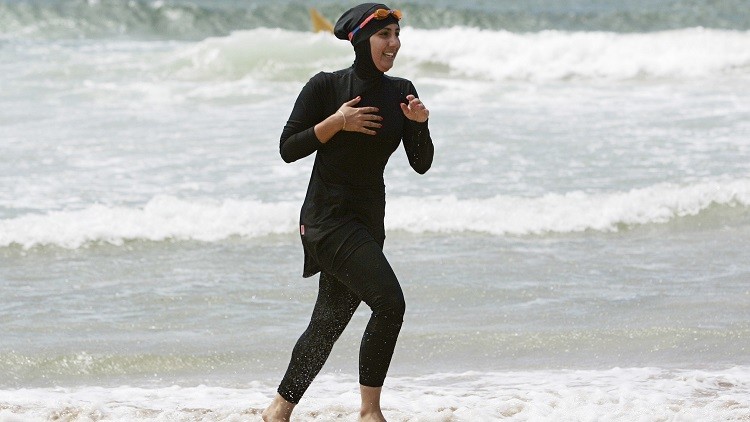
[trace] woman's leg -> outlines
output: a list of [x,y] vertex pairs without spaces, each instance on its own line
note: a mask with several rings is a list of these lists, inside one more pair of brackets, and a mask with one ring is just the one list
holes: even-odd
[[382,420],[379,398],[381,389],[388,370],[402,324],[405,311],[405,300],[399,283],[379,244],[373,241],[362,245],[355,250],[334,273],[335,277],[352,291],[371,308],[372,313],[362,339],[360,350],[360,380],[362,396],[362,414],[375,412],[379,416],[371,420]]
[[302,396],[321,369],[328,357],[335,342],[339,337],[350,320],[361,300],[346,287],[329,274],[321,273],[320,278],[318,295],[310,322],[306,330],[299,338],[293,350],[289,366],[283,379],[277,391],[280,397],[292,405],[298,403]]
[[382,387],[371,387],[360,385],[361,398],[360,421],[363,422],[386,422],[380,406],[380,399]]
[[360,388],[362,395],[361,416],[363,420],[384,420],[380,408],[380,393],[393,353],[405,310],[404,296],[399,283],[379,244],[373,240],[357,247],[333,273],[334,277],[321,272],[319,295],[310,324],[295,346],[291,361],[274,402],[280,408],[287,408],[288,412],[277,419],[263,419],[270,421],[285,421],[325,362],[334,343],[348,323],[361,300],[365,301],[372,310],[371,318],[363,335],[360,351]]

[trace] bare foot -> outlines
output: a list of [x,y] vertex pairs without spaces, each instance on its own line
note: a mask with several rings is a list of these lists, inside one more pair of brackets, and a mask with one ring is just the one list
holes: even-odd
[[383,415],[380,411],[370,413],[366,414],[360,413],[360,416],[359,421],[362,422],[387,422]]
[[296,404],[287,401],[277,393],[272,402],[262,413],[262,418],[264,422],[289,422],[290,420],[291,414]]

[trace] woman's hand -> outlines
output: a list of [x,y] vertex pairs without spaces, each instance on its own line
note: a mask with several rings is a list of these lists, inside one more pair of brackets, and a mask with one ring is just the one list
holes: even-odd
[[370,135],[376,135],[375,129],[379,129],[383,126],[380,122],[383,118],[376,114],[379,110],[377,107],[362,107],[358,108],[354,107],[362,99],[359,96],[345,103],[337,110],[336,115],[342,118],[342,123],[341,130],[364,133]]
[[360,101],[362,97],[358,96],[342,105],[336,112],[321,122],[314,126],[314,131],[317,138],[321,143],[326,143],[337,133],[343,130],[353,132],[359,132],[370,135],[376,135],[375,129],[379,129],[383,126],[380,122],[383,118],[376,114],[379,110],[377,107],[355,107]]
[[409,95],[406,97],[408,104],[401,103],[400,105],[405,117],[413,121],[419,122],[421,123],[426,121],[429,117],[429,111],[419,99],[413,95]]

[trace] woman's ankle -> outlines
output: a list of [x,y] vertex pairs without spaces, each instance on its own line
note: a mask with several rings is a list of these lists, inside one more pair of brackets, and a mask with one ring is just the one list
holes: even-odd
[[366,411],[361,409],[360,414],[359,421],[364,422],[386,422],[386,420],[380,409],[375,410],[370,410]]
[[382,412],[380,404],[380,399],[382,387],[371,387],[360,385],[360,390],[362,399],[360,413],[360,421],[385,421]]
[[263,421],[268,422],[289,422],[293,410],[296,404],[289,402],[277,393],[272,402],[263,412],[262,415]]

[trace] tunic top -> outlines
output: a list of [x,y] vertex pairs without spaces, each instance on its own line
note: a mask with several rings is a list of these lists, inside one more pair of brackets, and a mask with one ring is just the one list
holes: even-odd
[[[434,150],[427,123],[414,122],[405,117],[399,103],[407,103],[406,95],[419,96],[410,80],[384,75],[364,80],[358,77],[354,67],[333,72],[321,72],[312,77],[303,88],[297,99],[280,139],[280,153],[285,162],[292,162],[316,152],[315,159],[305,199],[300,214],[300,233],[305,255],[303,277],[309,277],[332,266],[331,257],[335,255],[337,260],[342,260],[357,247],[366,241],[375,240],[382,246],[384,241],[385,189],[383,174],[389,158],[402,141],[411,167],[421,175],[431,167]],[[355,107],[377,107],[383,119],[375,136],[358,132],[340,131],[324,144],[319,141],[314,132],[314,126],[336,112],[342,104],[358,96],[362,99]]]

